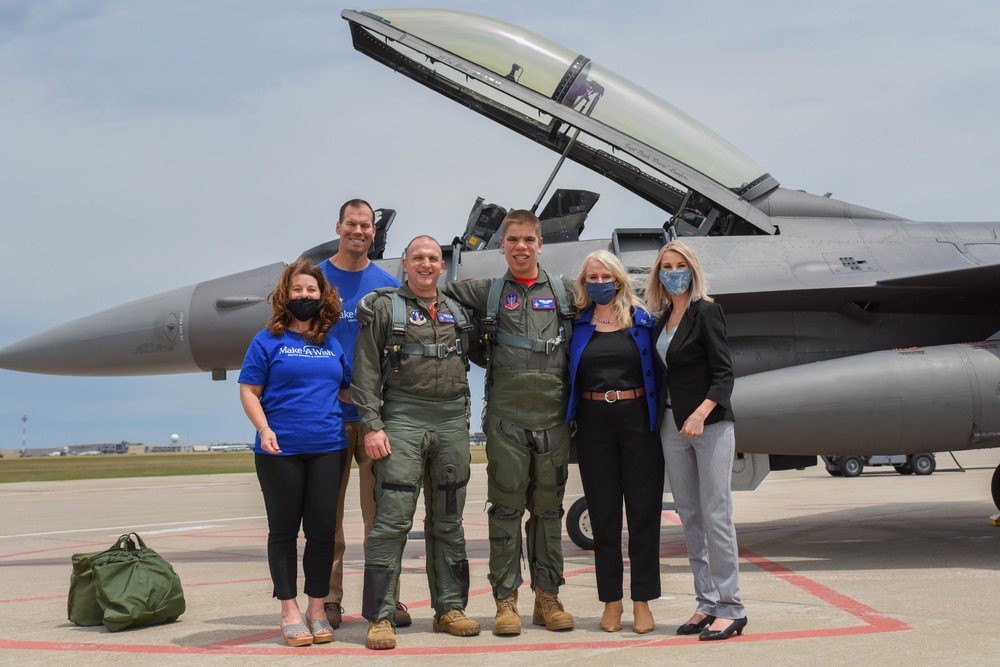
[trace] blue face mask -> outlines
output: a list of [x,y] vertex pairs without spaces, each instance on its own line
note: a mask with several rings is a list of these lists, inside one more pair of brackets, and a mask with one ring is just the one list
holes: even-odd
[[618,290],[614,281],[602,283],[585,283],[586,290],[589,297],[596,303],[600,305],[605,305],[611,302],[614,298]]
[[670,295],[675,296],[680,296],[688,290],[691,284],[691,273],[689,269],[681,269],[679,270],[660,270],[659,277],[661,283]]

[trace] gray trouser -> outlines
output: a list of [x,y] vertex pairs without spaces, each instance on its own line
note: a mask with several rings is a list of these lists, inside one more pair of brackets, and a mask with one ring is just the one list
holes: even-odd
[[734,424],[728,420],[706,425],[701,436],[689,439],[679,433],[671,411],[666,412],[660,429],[666,472],[676,509],[681,519],[691,568],[693,572],[695,592],[699,612],[721,618],[734,619],[745,617],[745,610],[740,599],[737,538],[732,518],[731,480],[735,447]]

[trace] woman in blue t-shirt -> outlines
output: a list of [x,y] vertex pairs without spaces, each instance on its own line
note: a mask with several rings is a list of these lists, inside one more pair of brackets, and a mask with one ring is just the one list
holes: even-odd
[[[340,316],[341,299],[312,261],[301,259],[286,268],[270,298],[273,314],[267,327],[255,336],[246,354],[239,378],[241,404],[257,432],[255,447],[255,467],[262,490],[268,522],[268,558],[274,596],[281,601],[281,630],[286,643],[293,647],[332,641],[332,630],[324,611],[333,561],[339,487],[346,461],[346,440],[341,419],[340,400],[349,400],[351,366],[336,338],[327,332]],[[296,543],[300,524],[306,537],[303,564],[308,605],[304,619],[296,601],[297,553]]]

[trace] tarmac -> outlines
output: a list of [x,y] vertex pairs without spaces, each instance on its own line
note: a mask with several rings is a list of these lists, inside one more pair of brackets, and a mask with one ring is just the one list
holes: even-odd
[[[367,624],[360,616],[363,561],[361,520],[354,480],[349,495],[344,528],[348,537],[345,620],[332,643],[300,648],[285,647],[278,630],[278,603],[272,599],[266,559],[266,523],[256,476],[248,474],[0,484],[3,524],[0,534],[0,663],[43,665],[204,665],[327,664],[345,659],[363,665],[481,665],[536,661],[546,665],[661,665],[666,663],[752,665],[988,665],[1000,660],[1000,576],[1000,529],[988,520],[998,512],[990,497],[990,482],[1000,449],[955,453],[963,473],[947,453],[938,455],[938,471],[929,476],[898,475],[889,468],[872,468],[856,479],[832,478],[820,467],[771,474],[756,491],[735,494],[735,517],[741,550],[741,587],[750,622],[744,635],[724,642],[703,642],[674,633],[694,610],[691,578],[676,514],[664,510],[661,537],[662,598],[651,603],[657,629],[646,636],[632,633],[628,601],[621,632],[609,634],[598,628],[603,605],[597,600],[592,554],[564,539],[566,582],[559,595],[577,622],[573,631],[551,632],[531,624],[532,593],[522,587],[520,610],[525,629],[519,637],[495,637],[491,633],[495,608],[487,581],[486,466],[474,465],[464,516],[473,583],[468,612],[484,626],[481,636],[465,638],[433,633],[423,558],[423,540],[412,534],[406,549],[401,589],[415,622],[398,630],[396,650],[375,652],[363,648]],[[136,531],[175,567],[184,584],[187,610],[176,623],[112,633],[99,627],[77,627],[65,618],[71,554],[105,549],[126,531]],[[565,505],[581,493],[576,480]]]

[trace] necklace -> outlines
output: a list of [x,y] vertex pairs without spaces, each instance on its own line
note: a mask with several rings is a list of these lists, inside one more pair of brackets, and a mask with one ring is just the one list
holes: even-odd
[[596,310],[592,315],[592,319],[600,323],[607,324],[612,324],[615,323],[611,320],[606,320],[599,318],[596,314]]

